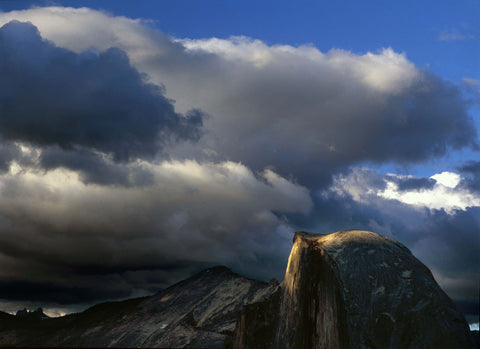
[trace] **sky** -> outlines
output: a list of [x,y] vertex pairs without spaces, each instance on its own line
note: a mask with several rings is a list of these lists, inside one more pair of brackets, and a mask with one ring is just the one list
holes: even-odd
[[480,265],[480,28],[478,21],[479,1],[397,1],[391,2],[259,1],[19,1],[0,1],[0,265],[0,309],[12,312],[24,307],[43,307],[51,316],[82,310],[97,302],[149,295],[209,266],[223,264],[244,275],[265,280],[274,277],[282,281],[295,230],[329,233],[344,229],[364,229],[394,238],[408,247],[432,271],[438,283],[466,315],[469,322],[478,324]]

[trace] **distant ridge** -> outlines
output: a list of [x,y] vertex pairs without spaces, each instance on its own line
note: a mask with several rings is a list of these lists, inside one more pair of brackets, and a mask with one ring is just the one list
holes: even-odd
[[9,315],[0,316],[0,346],[41,347],[152,347],[175,348],[187,347],[202,348],[223,348],[233,333],[238,315],[245,304],[260,301],[278,289],[278,282],[267,283],[246,278],[233,272],[225,266],[217,266],[203,271],[151,296],[116,302],[101,303],[90,308],[83,312],[43,321],[25,321],[26,317]]

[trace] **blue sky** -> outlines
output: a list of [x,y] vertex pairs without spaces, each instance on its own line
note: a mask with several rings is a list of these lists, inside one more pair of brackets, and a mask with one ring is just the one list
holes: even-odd
[[[0,204],[0,257],[12,266],[12,274],[0,279],[4,309],[30,302],[60,313],[99,301],[146,294],[210,265],[225,264],[253,278],[282,277],[294,230],[326,232],[352,228],[371,230],[401,241],[432,270],[439,283],[470,317],[478,315],[480,175],[479,137],[480,117],[480,34],[478,1],[338,1],[334,2],[246,1],[6,1],[0,1],[0,25],[3,55],[0,98],[0,193],[5,199]],[[39,252],[17,240],[23,235],[45,249]],[[95,299],[90,291],[99,284],[109,286]],[[56,302],[51,295],[61,292],[75,294]],[[74,292],[63,278],[67,273],[77,285]],[[18,292],[19,285],[30,285],[31,293]],[[39,270],[34,278],[28,270]]]
[[126,1],[10,1],[2,1],[1,8],[5,11],[52,4],[77,7],[82,6],[105,10],[117,15],[154,20],[157,28],[170,35],[181,38],[205,38],[212,37],[227,38],[231,36],[243,35],[260,39],[270,44],[283,44],[298,45],[311,43],[324,52],[338,47],[357,53],[374,52],[384,47],[391,47],[398,52],[406,52],[407,56],[420,67],[427,67],[447,79],[457,82],[464,77],[479,78],[480,51],[478,41],[480,30],[478,23],[479,3],[473,0],[451,1],[371,1],[365,2],[343,1],[302,1],[294,3],[287,1],[228,1],[217,0],[195,1],[182,0],[140,1],[136,2]]

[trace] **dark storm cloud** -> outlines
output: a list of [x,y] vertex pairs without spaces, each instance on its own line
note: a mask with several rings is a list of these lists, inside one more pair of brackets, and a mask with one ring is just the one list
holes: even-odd
[[385,112],[390,115],[383,133],[379,135],[379,140],[375,144],[380,150],[371,149],[373,160],[385,161],[385,160],[405,162],[418,161],[446,154],[449,149],[460,149],[467,146],[477,147],[477,133],[472,118],[468,115],[466,102],[462,99],[461,90],[457,87],[428,72],[423,72],[423,78],[402,94],[391,99],[391,104]]
[[21,150],[18,146],[8,142],[2,142],[1,136],[0,138],[0,173],[5,172],[9,170],[11,161],[19,158],[21,154]]
[[[125,265],[107,268],[98,260],[97,265],[70,267],[57,264],[55,275],[49,275],[49,279],[37,280],[13,280],[0,282],[0,299],[7,299],[11,301],[27,301],[48,304],[53,302],[60,305],[79,304],[88,304],[94,302],[152,294],[181,280],[187,275],[195,273],[212,266],[212,263],[197,263],[177,261],[174,263],[162,265],[161,261],[155,265],[134,266]],[[38,269],[38,265],[32,263],[31,267]]]
[[478,252],[480,248],[480,242],[478,238],[480,231],[480,207],[474,207],[464,210],[466,211],[459,210],[454,215],[450,215],[441,210],[435,210],[429,218],[428,226],[426,228],[430,231],[430,235],[435,237],[439,243],[447,245],[448,249],[447,253],[442,252],[442,258],[439,259],[434,248],[429,251],[428,262],[433,263],[446,275],[450,277],[455,276],[460,269],[463,272],[478,272],[480,269],[480,256]]
[[[84,178],[75,176],[76,159],[62,159],[60,163],[69,165],[70,170],[64,168],[46,171],[49,161],[47,156],[41,169],[29,169],[20,174],[11,171],[0,175],[0,248],[1,280],[6,289],[12,292],[20,287],[32,287],[19,292],[15,299],[22,297],[26,300],[37,299],[36,291],[46,300],[58,292],[71,292],[72,295],[59,296],[58,302],[94,302],[95,289],[102,288],[97,300],[132,296],[154,292],[207,267],[223,263],[239,272],[264,279],[282,276],[291,243],[290,233],[295,229],[288,226],[282,215],[289,212],[308,213],[312,205],[308,190],[269,171],[257,175],[241,164],[231,163],[164,162],[156,165],[145,163],[139,166],[152,176],[150,181],[137,185],[90,185]],[[59,149],[47,149],[41,156],[54,152],[52,159],[70,155]],[[117,166],[137,166],[134,164],[113,164]],[[1,297],[8,298],[6,292]]]
[[472,160],[457,169],[462,173],[466,175],[461,184],[463,186],[465,186],[470,189],[475,191],[480,192],[480,161],[474,161]]
[[408,191],[413,190],[432,189],[436,182],[434,179],[428,178],[412,177],[410,178],[406,177],[400,178],[396,176],[385,176],[390,180],[397,184],[399,191]]
[[203,114],[196,109],[183,116],[175,112],[172,102],[166,98],[161,87],[146,82],[146,78],[130,65],[127,55],[119,49],[112,48],[100,53],[85,52],[80,54],[58,47],[42,39],[36,27],[31,24],[13,21],[0,28],[0,73],[2,77],[0,84],[0,134],[4,139],[25,142],[40,146],[56,145],[64,149],[86,148],[113,155],[114,161],[125,161],[138,157],[152,157],[168,142],[182,140],[198,140],[203,119]]
[[50,283],[11,282],[0,282],[0,299],[21,300],[27,300],[35,302],[50,302],[54,299],[57,304],[63,305],[67,304],[88,302],[126,297],[130,296],[131,289],[119,288],[117,284],[108,289],[103,288],[95,288],[97,289],[57,285]]
[[111,161],[107,161],[99,155],[87,150],[73,152],[63,150],[57,147],[49,147],[44,149],[41,154],[39,164],[41,168],[49,170],[61,167],[77,172],[84,183],[91,183],[103,185],[120,185],[124,186],[141,185],[148,185],[153,183],[153,175],[147,170],[140,166],[119,164]]

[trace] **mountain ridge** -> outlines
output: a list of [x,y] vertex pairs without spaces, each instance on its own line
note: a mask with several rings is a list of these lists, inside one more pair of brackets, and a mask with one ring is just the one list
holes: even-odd
[[94,305],[83,312],[36,322],[26,322],[12,315],[0,316],[0,346],[99,347],[246,348],[350,348],[354,349],[395,348],[477,348],[464,317],[437,284],[428,268],[412,255],[410,250],[395,240],[370,232],[358,230],[347,230],[329,234],[295,233],[284,280],[280,284],[274,279],[267,283],[241,276],[225,266],[217,266],[202,271],[150,296]]
[[223,266],[216,266],[202,271],[150,296],[114,302],[106,302],[95,305],[82,312],[36,322],[26,322],[8,313],[5,319],[0,316],[0,346],[45,347],[187,347],[223,348],[225,342],[233,332],[238,314],[245,303],[260,300],[278,287],[278,282],[273,281],[269,283],[244,277]]

